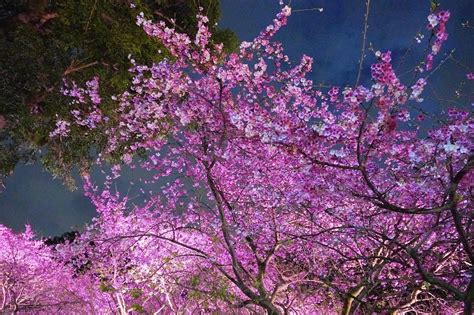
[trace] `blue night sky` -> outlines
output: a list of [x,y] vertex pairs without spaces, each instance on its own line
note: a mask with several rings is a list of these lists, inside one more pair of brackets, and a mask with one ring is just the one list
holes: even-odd
[[[356,80],[360,55],[365,8],[365,0],[294,0],[290,3],[294,11],[315,8],[323,8],[323,13],[316,10],[294,12],[290,18],[287,26],[277,35],[276,40],[283,42],[286,52],[294,62],[298,62],[303,53],[314,58],[312,78],[316,84],[321,83],[332,85],[353,85]],[[24,224],[31,224],[40,235],[53,235],[60,234],[73,228],[79,228],[94,216],[94,210],[88,199],[82,195],[81,189],[70,193],[62,184],[60,180],[55,180],[38,165],[19,165],[12,176],[6,180],[4,190],[0,195],[0,223],[18,230],[23,229]],[[426,18],[431,3],[427,0],[372,0],[369,17],[368,40],[376,50],[391,50],[395,68],[407,49],[412,46],[411,52],[398,70],[399,74],[405,72],[418,61],[427,44]],[[250,40],[257,35],[259,31],[269,24],[279,10],[278,0],[221,0],[222,16],[220,26],[232,29],[241,40]],[[441,60],[444,54],[455,48],[454,57],[472,71],[474,67],[474,28],[474,0],[443,0],[440,8],[451,10],[451,18],[448,24],[449,38],[434,62]],[[469,71],[449,60],[432,78],[425,97],[426,101],[420,105],[433,113],[449,107],[449,102],[434,100],[433,88],[444,99],[454,99],[458,84]],[[459,105],[472,110],[473,94],[472,85],[463,87],[462,93],[470,93],[469,99],[462,100]],[[372,53],[368,52],[366,57],[362,83],[369,83],[369,78],[367,69],[374,58]],[[128,171],[121,179],[121,185],[127,186],[130,179],[136,176],[135,171]],[[418,31],[422,31],[426,38],[421,44],[414,44],[414,38]],[[411,82],[410,75],[400,77],[407,85]],[[465,21],[470,21],[471,28],[461,27]]]

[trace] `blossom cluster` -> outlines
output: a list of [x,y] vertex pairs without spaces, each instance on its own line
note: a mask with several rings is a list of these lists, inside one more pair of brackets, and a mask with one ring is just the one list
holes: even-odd
[[436,56],[439,52],[443,43],[448,39],[448,34],[446,31],[446,24],[450,17],[450,11],[438,11],[440,12],[430,14],[428,17],[429,24],[428,24],[427,28],[433,32],[435,38],[434,42],[431,46],[431,52],[427,55],[426,59],[426,63],[425,67],[427,71],[432,69],[434,56]]
[[424,99],[419,97],[422,93],[426,84],[427,84],[426,80],[423,78],[421,78],[417,80],[417,82],[411,88],[410,100],[415,100],[418,102],[422,102],[423,100]]
[[48,134],[51,138],[58,137],[66,137],[69,135],[70,129],[70,123],[67,121],[59,119],[59,120],[56,121],[56,128]]
[[64,86],[61,91],[65,96],[69,96],[72,100],[70,105],[76,107],[70,111],[72,116],[70,120],[58,119],[56,123],[56,129],[49,134],[51,138],[59,136],[66,137],[70,131],[71,122],[80,126],[86,127],[89,129],[95,129],[99,124],[107,121],[108,119],[102,112],[99,106],[102,100],[99,94],[99,77],[95,77],[91,80],[86,82],[86,88],[79,88],[76,83],[72,81],[71,86],[66,82],[64,82]]

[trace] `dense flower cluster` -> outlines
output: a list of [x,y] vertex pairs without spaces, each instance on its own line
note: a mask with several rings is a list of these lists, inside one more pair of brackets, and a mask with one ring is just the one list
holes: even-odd
[[428,29],[433,31],[433,34],[435,38],[434,42],[431,46],[431,52],[427,55],[426,60],[426,67],[425,65],[426,70],[431,70],[432,68],[434,56],[436,56],[439,52],[443,43],[448,39],[448,34],[446,31],[446,24],[450,17],[450,11],[438,11],[440,12],[429,14],[428,19],[429,23],[427,27]]
[[69,122],[64,120],[58,119],[56,123],[56,128],[52,131],[50,132],[49,136],[52,138],[60,136],[61,137],[67,137],[70,131],[70,124]]
[[0,310],[1,314],[64,313],[84,313],[82,312],[93,313],[105,305],[100,292],[92,279],[87,276],[83,277],[74,277],[72,268],[65,266],[61,260],[56,257],[51,249],[46,247],[42,241],[35,240],[31,230],[27,225],[25,233],[15,234],[9,229],[0,224],[0,275]]
[[423,91],[427,83],[425,79],[423,78],[419,78],[421,79],[418,79],[414,86],[411,87],[412,93],[411,91],[410,100],[415,100],[418,102],[422,102],[423,100],[424,99],[419,97]]
[[73,120],[77,125],[86,127],[90,129],[94,129],[102,122],[107,121],[107,117],[104,116],[101,110],[98,106],[101,102],[101,99],[99,93],[99,77],[95,77],[86,83],[86,89],[77,86],[75,82],[73,82],[70,88],[66,81],[62,90],[62,91],[65,96],[69,96],[72,100],[71,105],[78,105],[80,106],[70,111],[74,119]]
[[375,82],[375,95],[379,96],[378,105],[383,108],[389,108],[398,104],[402,104],[406,102],[406,88],[397,77],[391,65],[391,52],[389,51],[383,53],[377,52],[376,55],[378,55],[379,61],[371,66],[372,77]]

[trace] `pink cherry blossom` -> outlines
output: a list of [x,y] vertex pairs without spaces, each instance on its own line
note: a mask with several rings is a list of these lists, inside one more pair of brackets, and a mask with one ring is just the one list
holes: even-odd
[[[412,103],[421,102],[428,76],[405,82],[394,70],[391,51],[378,51],[370,72],[372,83],[368,86],[333,87],[319,91],[308,77],[314,60],[304,54],[296,65],[290,62],[282,44],[274,41],[274,36],[288,21],[292,10],[285,5],[271,23],[253,41],[241,43],[239,52],[224,54],[221,45],[214,45],[205,16],[197,15],[198,31],[193,39],[162,22],[153,22],[138,15],[137,23],[146,33],[162,42],[173,57],[151,65],[132,63],[130,88],[115,97],[117,107],[109,122],[102,113],[97,77],[80,89],[74,83],[66,84],[64,91],[80,109],[72,109],[69,121],[58,119],[51,136],[66,136],[70,126],[105,129],[107,144],[96,164],[106,176],[103,182],[96,183],[89,174],[83,174],[85,194],[97,208],[98,216],[74,242],[58,245],[53,252],[35,244],[32,238],[6,233],[18,244],[27,266],[35,265],[21,249],[27,248],[51,255],[41,266],[56,266],[67,274],[71,265],[81,273],[64,279],[82,285],[73,293],[83,299],[82,310],[103,313],[192,313],[285,314],[422,312],[469,313],[474,298],[472,268],[474,261],[472,213],[473,152],[474,120],[469,112],[453,108],[444,115],[442,124],[429,126],[427,133],[420,132],[422,116],[412,120]],[[142,201],[119,193],[115,188],[125,167],[106,164],[108,155],[119,156],[127,167],[140,169],[139,187]],[[433,31],[435,40],[424,58],[429,71],[447,36],[446,27],[450,12],[441,11],[430,15],[428,28]],[[44,272],[55,280],[36,286],[26,281],[25,290],[40,291],[50,284],[58,290],[57,279],[50,273]],[[59,290],[61,303],[69,301]]]

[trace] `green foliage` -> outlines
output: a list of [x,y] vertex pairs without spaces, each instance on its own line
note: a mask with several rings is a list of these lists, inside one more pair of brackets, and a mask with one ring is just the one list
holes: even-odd
[[234,32],[228,28],[224,29],[220,29],[213,33],[213,37],[212,38],[214,42],[219,43],[224,43],[224,51],[228,52],[232,52],[237,50],[239,48],[240,42],[238,38]]
[[142,297],[143,292],[139,289],[137,288],[130,290],[130,296],[135,299],[138,299],[141,295]]
[[200,277],[198,276],[200,275],[196,275],[192,277],[191,276],[190,282],[190,286],[195,287],[197,287],[201,281]]
[[[7,0],[0,4],[0,12],[9,12],[9,16],[0,21],[0,89],[0,112],[8,121],[7,128],[0,129],[0,177],[10,174],[17,162],[30,162],[40,158],[45,168],[56,177],[61,177],[70,188],[74,188],[74,182],[70,174],[73,167],[88,168],[96,153],[102,150],[106,139],[102,129],[92,131],[73,125],[68,139],[50,140],[49,135],[58,117],[68,117],[72,107],[60,91],[63,79],[76,82],[80,86],[95,76],[100,76],[101,111],[110,116],[117,105],[110,97],[127,89],[130,79],[128,54],[131,54],[138,63],[150,64],[168,56],[162,45],[154,39],[150,38],[135,24],[137,13],[142,12],[154,19],[176,20],[177,26],[191,35],[196,32],[196,14],[200,5],[210,19],[210,25],[214,25],[219,19],[219,1],[205,0],[200,1],[190,0],[148,0],[134,1],[136,7],[131,10],[129,0],[31,0],[21,1]],[[236,49],[238,40],[230,30],[216,30],[215,41],[223,41],[227,49]],[[158,54],[159,49],[164,53]]]
[[104,281],[103,280],[100,284],[99,288],[101,292],[113,292],[114,290],[113,286],[112,286],[106,282]]
[[218,0],[146,0],[142,2],[148,3],[149,6],[157,8],[158,15],[162,17],[166,17],[170,19],[174,19],[178,28],[183,31],[191,35],[195,35],[197,22],[196,13],[198,13],[201,6],[202,10],[202,13],[208,17],[209,21],[209,25],[214,26],[220,18],[220,4]]
[[131,308],[132,310],[140,313],[144,313],[145,311],[143,307],[144,306],[139,305],[141,304],[133,303],[135,304],[132,304]]
[[224,301],[229,300],[233,301],[235,298],[234,296],[228,293],[230,291],[229,290],[228,286],[224,283],[222,283],[212,291],[211,296],[217,299],[223,300]]
[[150,0],[145,2],[153,6],[158,6],[159,8],[156,14],[161,17],[167,17],[174,20],[178,29],[191,35],[195,35],[197,21],[196,14],[202,7],[202,13],[208,17],[209,21],[209,26],[213,34],[212,39],[215,43],[224,43],[224,50],[228,52],[235,51],[239,45],[239,41],[235,33],[228,29],[221,29],[217,28],[217,24],[220,18],[220,2],[217,0]]
[[[217,299],[224,301],[233,302],[235,301],[236,297],[229,292],[230,290],[226,281],[224,278],[218,278],[211,289],[209,293],[212,298]],[[189,290],[188,297],[190,299],[199,299],[203,297],[203,293],[199,289],[199,285],[202,284],[202,279],[200,275],[193,275],[189,280],[188,286],[194,289]]]

